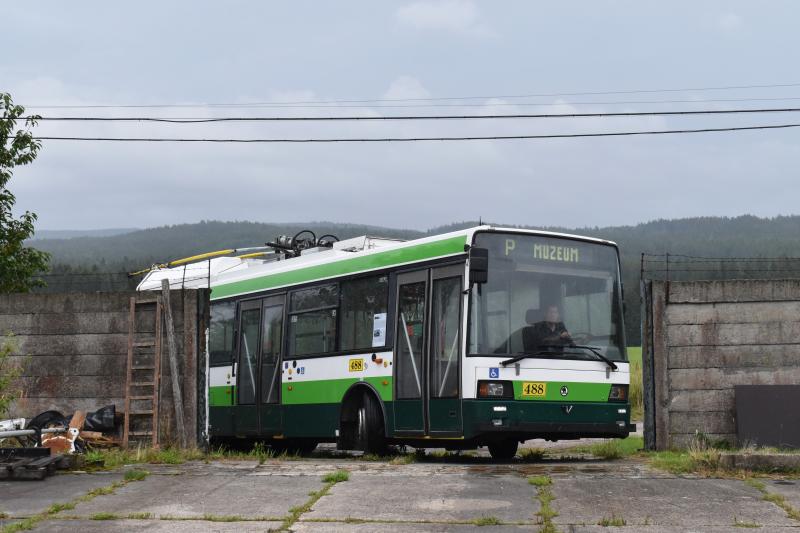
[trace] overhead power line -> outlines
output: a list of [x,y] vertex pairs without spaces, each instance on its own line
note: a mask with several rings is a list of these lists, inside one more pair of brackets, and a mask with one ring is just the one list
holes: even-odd
[[585,96],[659,93],[701,91],[734,90],[742,90],[772,88],[800,87],[800,83],[787,83],[783,84],[766,84],[679,88],[602,91],[549,93],[500,95],[486,95],[439,97],[395,98],[365,99],[340,99],[306,100],[275,102],[227,103],[177,104],[106,104],[60,105],[46,104],[25,106],[39,108],[144,108],[167,107],[219,107],[264,106],[288,105],[327,104],[378,103],[383,102],[423,102],[488,99],[518,99],[542,97]]
[[411,108],[485,107],[506,106],[533,107],[551,107],[569,105],[626,105],[649,104],[693,104],[735,102],[790,101],[800,100],[800,97],[791,96],[785,97],[706,99],[674,100],[642,100],[620,101],[556,102],[507,102],[414,104],[396,105],[371,105],[367,106],[363,104],[313,103],[306,104],[266,103],[216,104],[186,104],[92,105],[38,106],[28,105],[23,107],[37,109],[90,109],[105,108],[109,109],[140,108],[213,108],[246,109],[273,108],[282,109],[305,108],[335,108],[339,109],[350,108],[388,109]]
[[[537,114],[504,114],[478,115],[474,114],[454,115],[352,116],[313,117],[309,116],[282,117],[278,116],[258,117],[178,118],[154,117],[56,117],[50,116],[34,117],[38,120],[50,121],[89,122],[151,122],[185,124],[225,122],[314,121],[401,121],[424,120],[474,120],[497,119],[544,119],[622,117],[665,116],[777,113],[800,112],[800,108],[760,108],[752,109],[703,110],[673,111],[621,112],[589,113]],[[34,118],[29,116],[24,119]]]
[[786,129],[800,127],[800,123],[787,124],[746,126],[715,128],[683,129],[638,131],[586,133],[490,136],[450,136],[428,137],[378,137],[356,138],[200,138],[156,138],[134,137],[89,137],[67,136],[35,136],[36,140],[93,141],[131,142],[169,142],[194,143],[348,143],[451,141],[503,140],[546,139],[569,138],[611,137],[721,132],[728,132],[754,130]]

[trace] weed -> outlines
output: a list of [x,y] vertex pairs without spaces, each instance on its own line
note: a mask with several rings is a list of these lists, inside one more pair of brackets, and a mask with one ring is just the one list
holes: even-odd
[[544,449],[538,448],[524,448],[520,450],[518,455],[520,456],[522,462],[536,462],[541,461],[544,457],[546,453]]
[[56,514],[64,510],[71,510],[75,508],[76,504],[73,502],[69,502],[65,503],[55,503],[50,506],[47,510],[47,514],[52,515]]
[[90,516],[90,520],[117,520],[121,518],[120,516],[113,513],[105,512],[99,512],[101,513],[96,513]]
[[734,517],[734,522],[733,526],[735,527],[744,528],[758,528],[763,527],[759,524],[754,522],[741,521]]
[[130,513],[125,517],[128,519],[135,519],[144,520],[153,519],[154,517],[155,516],[151,513],[147,512],[142,512],[138,513]]
[[548,476],[533,476],[528,478],[529,484],[539,487],[547,486],[552,484],[552,479]]
[[137,469],[133,469],[125,472],[124,477],[125,481],[141,481],[145,479],[149,475],[148,471]]
[[613,512],[611,517],[603,517],[597,524],[603,527],[621,527],[627,524],[626,520],[621,516],[616,516]]
[[499,519],[493,516],[484,516],[473,520],[473,524],[480,527],[483,526],[500,525],[503,523]]
[[643,386],[642,363],[642,351],[641,347],[627,347],[629,359],[630,369],[629,400],[631,407],[631,420],[643,420]]
[[402,455],[398,455],[392,458],[389,462],[389,464],[394,465],[401,465],[410,464],[416,461],[415,455],[409,454],[404,454]]
[[337,471],[327,474],[323,477],[323,482],[333,484],[350,480],[349,479],[349,472],[346,470],[337,470]]
[[612,460],[622,458],[639,453],[644,446],[643,437],[631,436],[624,439],[611,439],[595,444],[577,446],[569,449],[569,451],[579,453],[588,453],[596,457],[608,460]]

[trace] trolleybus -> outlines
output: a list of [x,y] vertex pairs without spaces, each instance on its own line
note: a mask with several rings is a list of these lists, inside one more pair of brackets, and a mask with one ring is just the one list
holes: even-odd
[[319,238],[309,232],[277,239],[267,251],[242,254],[230,249],[226,255],[179,267],[154,268],[140,283],[139,290],[158,289],[165,277],[175,286],[211,288],[207,367],[208,433],[213,440],[247,439],[268,442],[277,449],[311,450],[320,442],[336,442],[338,448],[380,453],[390,444],[407,444],[415,447],[466,449],[487,446],[493,458],[513,458],[521,441],[536,438],[553,440],[589,437],[625,437],[630,433],[629,368],[626,355],[618,249],[613,242],[588,237],[519,229],[482,226],[405,242],[366,236],[339,241],[330,235]]

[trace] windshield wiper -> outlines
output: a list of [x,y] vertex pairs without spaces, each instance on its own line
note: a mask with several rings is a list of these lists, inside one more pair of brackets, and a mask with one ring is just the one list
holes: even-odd
[[[618,366],[612,361],[602,354],[597,347],[594,347],[586,345],[569,345],[568,348],[576,348],[583,349],[588,351],[600,359],[608,365],[614,371],[618,370]],[[552,345],[547,347],[558,347],[554,345]]]
[[504,367],[510,364],[512,364],[529,357],[534,357],[544,355],[553,355],[554,352],[548,351],[539,351],[535,352],[525,352],[517,354],[513,357],[509,359],[505,360],[500,363]]

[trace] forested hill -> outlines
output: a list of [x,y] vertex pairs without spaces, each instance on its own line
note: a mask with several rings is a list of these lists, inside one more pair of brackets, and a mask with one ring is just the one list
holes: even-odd
[[[319,236],[325,233],[333,233],[342,239],[365,234],[411,239],[477,225],[477,221],[469,221],[433,228],[426,232],[361,225],[320,222],[289,224],[267,224],[263,223],[206,221],[198,223],[159,227],[107,236],[83,236],[68,238],[38,238],[30,244],[53,255],[52,264],[88,268],[97,266],[100,271],[126,270],[205,252],[232,247],[257,246],[282,234],[292,235],[303,229],[311,229]],[[618,243],[626,263],[631,260],[638,260],[641,252],[681,254],[718,257],[783,256],[800,256],[800,216],[785,216],[767,219],[750,216],[732,217],[706,217],[670,220],[658,220],[631,226],[572,228],[530,226],[526,227],[601,237]]]
[[[467,221],[430,229],[426,232],[359,225],[321,222],[290,224],[206,221],[198,223],[160,227],[110,236],[86,236],[63,239],[37,239],[30,242],[34,247],[52,253],[52,273],[46,279],[50,290],[111,290],[134,287],[136,282],[123,277],[74,275],[89,272],[127,272],[151,265],[204,252],[235,247],[259,246],[279,235],[293,235],[303,229],[311,229],[318,235],[332,233],[343,239],[364,234],[411,239],[477,225],[477,221]],[[537,227],[541,229],[599,237],[618,242],[622,257],[623,280],[626,288],[626,322],[628,339],[631,344],[639,344],[639,288],[640,256],[641,252],[680,254],[709,257],[800,257],[800,216],[784,216],[773,218],[741,217],[705,217],[670,220],[658,220],[631,226],[576,228]],[[800,272],[775,271],[778,277],[798,277]],[[742,271],[739,277],[748,277],[751,273]],[[704,277],[719,277],[705,272]]]

